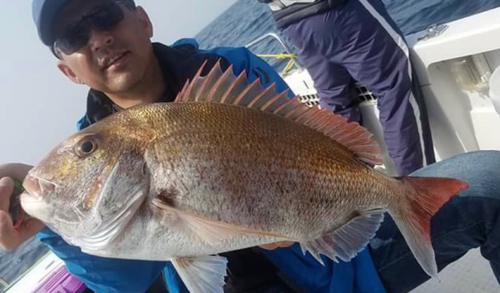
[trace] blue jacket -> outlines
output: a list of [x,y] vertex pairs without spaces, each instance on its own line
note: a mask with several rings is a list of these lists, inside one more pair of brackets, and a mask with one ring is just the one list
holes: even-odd
[[[111,259],[98,257],[82,253],[79,248],[69,245],[50,229],[46,228],[38,234],[38,238],[45,244],[60,258],[65,262],[68,271],[84,281],[89,288],[100,293],[133,293],[144,292],[158,277],[163,270],[169,293],[188,293],[184,285],[170,262],[160,262]],[[337,264],[324,257],[325,266],[320,265],[310,254],[304,256],[299,245],[295,244],[291,247],[278,249],[271,251],[261,249],[262,253],[281,270],[282,275],[298,292],[359,293],[386,293],[379,279],[367,248],[350,262]],[[202,50],[198,48],[198,44],[193,39],[182,39],[171,46],[180,50],[189,51],[194,55],[223,57],[226,62],[232,63],[236,75],[244,69],[248,72],[249,79],[254,80],[260,76],[264,86],[276,82],[277,90],[281,91],[288,88],[287,84],[281,78],[265,61],[254,55],[246,48],[229,48],[221,47],[208,50]],[[78,123],[78,130],[88,126],[104,115],[100,111],[105,108],[112,112],[112,107],[107,99],[100,94],[90,92],[87,108],[87,113]],[[199,68],[193,68],[193,73]]]

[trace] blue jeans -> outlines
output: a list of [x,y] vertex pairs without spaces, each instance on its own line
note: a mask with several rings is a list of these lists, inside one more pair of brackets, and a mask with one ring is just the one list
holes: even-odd
[[[480,248],[481,253],[489,262],[498,281],[500,282],[500,159],[500,151],[482,151],[462,154],[416,171],[412,175],[421,176],[453,177],[467,182],[470,187],[455,196],[438,211],[431,221],[431,227],[432,241],[439,270],[441,270],[464,255],[471,249]],[[370,248],[374,263],[381,279],[386,288],[388,293],[399,293],[408,292],[423,283],[430,278],[419,266],[398,229],[388,214],[383,224],[370,244]]]

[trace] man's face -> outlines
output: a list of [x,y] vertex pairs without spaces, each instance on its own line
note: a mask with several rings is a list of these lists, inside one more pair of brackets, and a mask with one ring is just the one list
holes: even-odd
[[65,7],[56,21],[55,30],[56,36],[60,38],[56,43],[55,50],[60,53],[62,59],[58,65],[59,69],[74,82],[87,85],[93,89],[108,93],[116,93],[125,92],[141,81],[144,77],[153,59],[153,54],[150,39],[152,35],[152,26],[145,11],[140,6],[134,11],[112,1],[94,0],[75,0]]

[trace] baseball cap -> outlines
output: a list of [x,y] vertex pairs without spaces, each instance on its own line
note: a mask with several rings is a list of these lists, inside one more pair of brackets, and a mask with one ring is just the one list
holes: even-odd
[[36,26],[38,34],[41,40],[44,44],[48,46],[52,46],[55,40],[55,36],[53,30],[54,21],[59,13],[63,8],[67,4],[73,0],[33,0],[32,5],[32,16]]

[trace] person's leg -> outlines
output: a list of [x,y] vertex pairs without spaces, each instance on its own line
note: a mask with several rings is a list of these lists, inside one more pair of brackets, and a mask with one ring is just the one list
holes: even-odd
[[[464,255],[471,249],[480,247],[481,253],[490,263],[496,278],[500,283],[500,187],[498,183],[500,179],[500,151],[479,151],[458,155],[448,159],[438,162],[414,172],[411,176],[439,177],[449,177],[459,179],[468,183],[469,187],[456,195],[438,211],[431,221],[431,230],[432,242],[439,271]],[[384,285],[389,293],[401,293],[408,292],[423,283],[430,278],[420,267],[390,216],[386,215],[384,222],[369,246],[375,266]]]
[[[367,86],[377,99],[381,122],[388,151],[390,156],[393,160],[399,175],[406,175],[435,161],[432,140],[423,102],[419,95],[412,91],[418,89],[412,70],[409,57],[409,50],[403,36],[385,10],[383,3],[378,0],[350,0],[338,11],[333,10],[318,20],[325,21],[323,27],[318,27],[318,35],[334,34],[327,29],[337,26],[335,32],[338,36],[323,39],[322,53],[329,61],[343,65],[354,79]],[[327,23],[334,14],[335,24]],[[332,50],[330,48],[340,46],[341,50]]]
[[[318,32],[318,26],[324,27],[325,25],[335,27],[335,21],[334,16],[326,22],[315,16],[309,17],[288,26],[281,31],[288,41],[293,44],[296,48],[295,52],[300,62],[308,71],[314,82],[314,86],[317,91],[321,108],[328,109],[347,118],[351,121],[362,123],[360,113],[358,107],[359,99],[354,86],[354,81],[345,68],[338,64],[329,60],[322,50],[325,38],[335,38],[335,30]],[[328,54],[334,53],[338,48],[331,47]],[[335,45],[340,43],[334,41]]]

